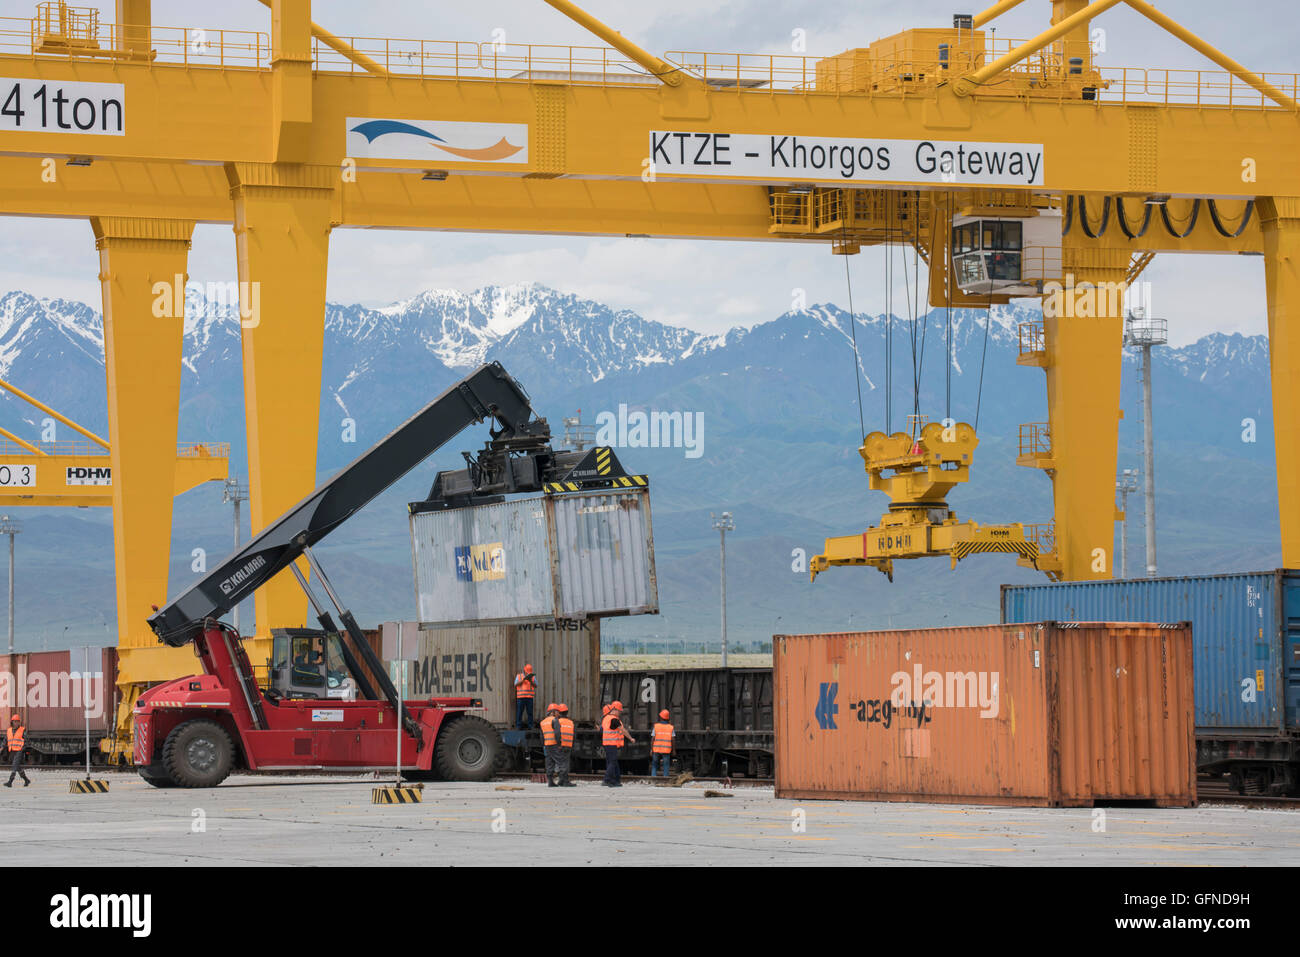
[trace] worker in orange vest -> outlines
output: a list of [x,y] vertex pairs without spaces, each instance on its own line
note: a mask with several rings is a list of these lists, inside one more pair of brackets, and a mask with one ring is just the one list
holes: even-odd
[[555,756],[558,786],[565,787],[572,787],[577,786],[569,780],[571,752],[574,740],[575,724],[568,716],[568,706],[564,703],[558,703],[557,708],[558,739]]
[[[537,687],[537,679],[531,664],[526,663],[522,672],[517,674],[514,681],[516,697],[516,729],[528,728],[533,726],[533,708]],[[524,724],[523,714],[527,711],[527,724]]]
[[551,703],[547,705],[545,716],[539,724],[542,734],[546,776],[548,787],[553,787],[557,786],[555,779],[556,775],[556,752],[559,743],[558,708],[557,703]]
[[674,726],[669,722],[670,712],[665,708],[659,712],[660,721],[653,726],[652,734],[651,777],[656,777],[658,769],[662,766],[663,776],[667,778],[669,773],[675,734]]
[[605,753],[606,767],[603,786],[612,787],[621,787],[620,753],[624,744],[635,740],[623,724],[622,702],[616,701],[606,707],[601,725],[602,731],[602,743]]
[[31,783],[22,766],[23,755],[25,747],[25,727],[19,714],[15,713],[11,715],[11,724],[6,733],[6,743],[12,761],[11,770],[11,776],[4,786],[12,787],[15,775],[21,775],[25,787]]

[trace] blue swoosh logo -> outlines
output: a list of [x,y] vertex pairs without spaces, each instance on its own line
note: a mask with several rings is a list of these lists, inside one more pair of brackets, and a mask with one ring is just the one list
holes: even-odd
[[369,143],[373,143],[378,137],[391,133],[405,133],[427,138],[440,142],[446,142],[441,138],[437,136],[411,124],[392,120],[373,120],[360,124],[350,131],[364,135]]

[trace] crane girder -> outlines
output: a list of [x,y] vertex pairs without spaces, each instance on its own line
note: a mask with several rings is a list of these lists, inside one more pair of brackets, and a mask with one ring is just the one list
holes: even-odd
[[[311,76],[311,129],[304,131],[295,161],[339,169],[350,159],[358,175],[370,171],[420,176],[429,168],[506,179],[546,173],[572,178],[644,181],[654,163],[654,182],[709,181],[735,187],[805,182],[943,191],[976,174],[940,176],[944,156],[963,163],[966,145],[1035,143],[1044,160],[1038,177],[1005,175],[1001,186],[1059,193],[1128,194],[1136,190],[1167,195],[1242,198],[1286,193],[1300,176],[1300,124],[1294,111],[1112,102],[958,97],[944,86],[924,95],[797,92],[738,88],[700,88],[698,110],[678,109],[675,88],[518,79],[470,80],[438,76],[393,76],[379,83],[374,76],[317,72]],[[87,156],[97,162],[196,163],[277,161],[276,145],[268,131],[276,127],[269,70],[193,69],[181,65],[2,55],[5,99],[17,88],[31,107],[35,88],[85,83],[103,84],[101,98],[118,102],[129,119],[120,136],[47,128],[7,128],[0,153],[33,158]],[[512,124],[528,130],[529,149],[523,162],[469,159],[431,152],[412,158],[386,156],[381,137],[370,143],[355,135],[360,113],[373,117],[422,117],[437,123]],[[922,171],[912,180],[858,168],[851,179],[799,162],[788,141],[810,130],[820,140],[856,141],[865,128]],[[733,172],[720,164],[733,138],[757,136],[777,155],[769,172]],[[1205,143],[1232,143],[1233,162],[1205,162]],[[351,210],[359,225],[372,225],[363,207]],[[202,103],[202,122],[176,122],[192,113]],[[1243,176],[1242,156],[1252,159],[1251,176]]]

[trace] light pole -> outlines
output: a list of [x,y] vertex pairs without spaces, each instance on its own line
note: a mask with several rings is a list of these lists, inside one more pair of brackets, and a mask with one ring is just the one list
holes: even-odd
[[[234,516],[234,542],[235,550],[239,550],[241,532],[240,503],[248,499],[248,486],[241,485],[237,479],[229,479],[224,483],[223,492],[223,502],[233,504]],[[237,603],[232,612],[232,623],[237,635],[240,629],[239,616],[239,607]]]
[[1147,317],[1144,310],[1134,309],[1125,318],[1124,344],[1140,349],[1143,399],[1143,460],[1145,507],[1146,577],[1155,577],[1157,572],[1155,528],[1152,385],[1151,347],[1167,343],[1167,320]]
[[731,512],[723,512],[720,517],[711,514],[712,527],[720,532],[721,563],[721,667],[727,667],[727,633],[726,600],[725,536],[728,531],[732,531],[736,528]]
[[13,656],[15,641],[15,537],[21,530],[20,524],[8,516],[0,516],[0,534],[6,534],[9,538],[8,595],[9,608],[8,613],[8,653]]
[[565,428],[564,441],[565,445],[577,451],[583,451],[589,446],[594,446],[596,439],[596,427],[582,424],[581,415],[582,410],[578,409],[576,415],[563,417],[563,424]]
[[1116,488],[1120,497],[1120,511],[1124,516],[1120,521],[1121,545],[1120,549],[1121,579],[1127,579],[1127,549],[1128,537],[1127,498],[1129,494],[1138,490],[1137,476],[1139,471],[1135,469],[1124,469],[1116,481]]

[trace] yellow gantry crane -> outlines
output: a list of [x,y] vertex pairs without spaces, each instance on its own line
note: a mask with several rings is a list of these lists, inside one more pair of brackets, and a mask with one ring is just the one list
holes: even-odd
[[[0,427],[0,504],[4,507],[109,507],[113,505],[113,475],[110,463],[111,447],[108,441],[1,378],[0,388],[83,436],[87,440],[28,441]],[[228,477],[229,443],[193,442],[177,444],[173,478],[173,495],[178,495],[208,481],[223,481]]]
[[[184,308],[160,319],[153,304],[169,283],[181,301],[194,223],[232,223],[239,282],[252,527],[257,530],[313,488],[329,241],[334,228],[397,228],[818,243],[844,255],[883,241],[912,244],[929,265],[929,304],[982,307],[1024,295],[1042,298],[1044,319],[1021,330],[1021,361],[1045,370],[1048,426],[1023,453],[1053,481],[1054,519],[1024,533],[1040,547],[1036,566],[1062,579],[1109,577],[1122,343],[1122,291],[1158,253],[1263,254],[1268,299],[1283,563],[1300,565],[1300,411],[1291,394],[1300,366],[1300,340],[1289,330],[1300,306],[1300,116],[1297,76],[1253,74],[1143,0],[1040,0],[1046,29],[1028,41],[995,40],[987,25],[1017,1],[824,57],[644,50],[565,0],[547,0],[609,46],[578,47],[336,36],[313,22],[309,0],[270,0],[267,33],[155,25],[150,0],[118,0],[113,24],[65,3],[39,3],[35,18],[0,19],[0,214],[88,219],[99,256],[107,359],[121,645],[126,678],[169,677],[173,667],[144,624],[150,605],[165,597]],[[1089,43],[1091,23],[1121,2],[1207,56],[1211,70],[1102,66]],[[291,577],[260,590],[255,603],[259,631],[305,623],[306,603]]]
[[[78,440],[28,441],[0,427],[0,507],[109,507],[115,505],[115,477],[111,445],[107,440],[8,382],[0,378],[0,388],[84,437]],[[207,482],[228,478],[229,443],[192,442],[175,444],[170,486],[173,497]],[[115,736],[104,743],[106,750],[121,755],[130,754],[130,704],[136,696],[158,678],[152,676],[119,683],[118,722]],[[182,670],[192,665],[192,656],[173,654],[167,659],[154,655],[149,662],[156,672]],[[166,522],[170,535],[170,509],[150,508],[142,514],[130,514],[138,528],[149,520]],[[127,582],[120,570],[116,577],[118,611],[125,606]],[[114,511],[115,537],[125,513]],[[122,655],[130,667],[131,651]]]

